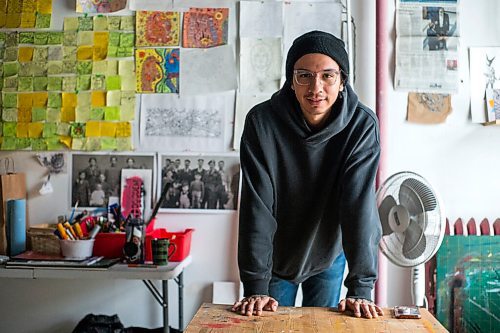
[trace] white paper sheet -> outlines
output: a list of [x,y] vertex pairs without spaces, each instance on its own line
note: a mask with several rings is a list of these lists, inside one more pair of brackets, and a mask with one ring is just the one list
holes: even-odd
[[180,85],[180,95],[196,95],[221,92],[237,89],[237,76],[236,67],[233,50],[230,45],[216,47],[207,49],[181,49],[181,53],[180,76],[181,80]]
[[172,9],[173,7],[173,0],[129,0],[129,9],[135,11],[167,11]]
[[341,38],[342,14],[342,6],[340,2],[285,2],[284,5],[284,54],[286,55],[294,39],[307,32],[314,30],[319,30],[331,33],[337,37]]
[[226,142],[228,122],[233,120],[228,120],[228,114],[232,114],[234,107],[234,92],[222,94],[202,95],[188,97],[171,94],[151,94],[143,95],[141,99],[140,126],[140,143],[142,147],[147,147],[151,150],[168,151],[224,151],[227,147]]
[[251,110],[252,107],[260,103],[269,99],[272,94],[260,94],[256,95],[238,94],[236,101],[236,107],[234,127],[233,145],[233,149],[238,150],[240,149],[240,142],[242,133],[244,128],[244,124],[247,113]]
[[240,43],[240,91],[251,93],[274,92],[279,89],[279,85],[281,76],[282,59],[281,50],[281,38],[265,38],[261,39],[255,38],[241,38]]
[[283,6],[282,2],[244,1],[240,1],[240,37],[253,37],[257,38],[272,37],[281,37],[283,34]]

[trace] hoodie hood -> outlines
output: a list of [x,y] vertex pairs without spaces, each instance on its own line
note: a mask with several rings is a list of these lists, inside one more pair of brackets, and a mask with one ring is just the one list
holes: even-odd
[[287,80],[282,88],[271,97],[271,104],[272,110],[288,124],[293,132],[302,138],[308,144],[319,144],[326,141],[343,130],[353,117],[358,105],[358,97],[346,80],[343,91],[339,93],[338,98],[332,106],[332,110],[324,127],[317,131],[312,130],[308,125],[304,117],[299,103],[290,85]]

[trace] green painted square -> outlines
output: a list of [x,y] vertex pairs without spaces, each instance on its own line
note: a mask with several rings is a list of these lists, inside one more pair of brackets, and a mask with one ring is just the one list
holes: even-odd
[[[63,47],[59,45],[53,45],[48,47],[48,55],[47,59],[50,61],[59,61],[63,60]],[[61,66],[62,68],[62,64],[61,62]]]
[[61,143],[59,138],[57,137],[46,138],[47,150],[55,151],[53,150],[60,150],[65,148],[64,144]]
[[119,46],[120,44],[120,37],[121,33],[119,32],[110,32],[109,34],[108,41],[108,45],[111,46]]
[[2,141],[1,149],[4,150],[15,150],[16,148],[17,142],[17,138],[13,137],[4,137]]
[[2,90],[5,91],[14,91],[18,90],[18,77],[14,76],[10,77],[5,77],[3,81],[3,85]]
[[104,61],[97,61],[93,63],[92,75],[93,74],[106,74],[107,72],[107,70],[108,64],[106,60],[102,60]]
[[63,60],[69,60],[76,61],[77,59],[77,47],[75,46],[64,46],[63,49]]
[[18,80],[18,91],[33,91],[33,77],[19,77]]
[[42,107],[33,107],[32,110],[32,122],[41,122],[46,120],[47,118],[47,109]]
[[63,71],[63,62],[61,61],[48,61],[48,65],[47,72],[48,75],[57,75],[62,73]]
[[135,34],[133,33],[122,33],[120,36],[120,42],[119,46],[126,47],[133,47],[135,42]]
[[91,89],[94,90],[106,90],[106,79],[105,75],[99,74],[93,74],[91,80]]
[[48,32],[35,32],[34,39],[34,44],[37,45],[47,45],[48,41]]
[[35,138],[37,139],[32,139],[32,150],[37,151],[46,151],[47,149],[47,144],[45,139],[41,138]]
[[52,77],[48,77],[48,81],[47,90],[52,91],[58,91],[62,90],[62,77],[58,76],[50,76]]
[[85,124],[76,122],[71,124],[70,133],[71,137],[76,138],[83,138],[85,133]]
[[64,76],[62,79],[62,91],[67,92],[75,92],[77,89],[77,77],[75,76]]
[[7,122],[17,122],[17,109],[15,108],[4,108],[2,111],[2,121]]
[[78,30],[79,25],[79,21],[78,17],[65,17],[64,20],[64,31],[73,31]]
[[38,12],[36,14],[36,19],[35,28],[50,28],[51,18],[51,14],[45,14]]
[[64,37],[64,33],[62,32],[49,32],[48,37],[48,44],[51,45],[58,45],[63,43]]
[[57,123],[57,129],[56,131],[57,135],[68,136],[70,135],[70,131],[71,127],[69,123],[60,122],[62,123]]
[[121,79],[119,75],[114,75],[116,76],[107,76],[106,79],[106,84],[107,90],[120,90],[121,88]]
[[17,123],[15,122],[4,122],[3,125],[3,136],[6,137],[15,137],[16,135],[16,129]]
[[90,115],[90,120],[103,120],[104,118],[104,108],[102,107],[93,107],[95,108],[91,108]]
[[77,61],[75,60],[63,60],[63,67],[62,69],[64,74],[76,74],[77,72]]
[[4,54],[3,60],[4,62],[17,61],[18,59],[18,47],[9,47],[5,49]]
[[48,60],[48,47],[35,47],[33,53],[33,59],[32,57],[33,62],[44,62]]
[[121,16],[120,26],[120,30],[130,31],[134,31],[135,27],[135,16]]
[[86,90],[90,90],[91,88],[91,75],[81,75],[79,76],[78,77],[77,86],[77,90],[79,91]]
[[92,61],[78,61],[77,64],[77,74],[84,75],[88,74],[92,74]]
[[13,76],[18,74],[19,67],[19,63],[16,61],[14,62],[4,62],[3,65],[3,75],[4,77]]
[[46,76],[47,74],[47,63],[45,62],[32,62],[31,65],[31,71],[34,77],[35,76]]
[[109,151],[118,149],[117,148],[117,145],[116,138],[108,137],[102,137],[100,138],[101,144],[101,150],[105,150]]
[[54,122],[45,122],[43,126],[43,132],[42,136],[45,138],[48,138],[56,135],[57,128],[57,124]]
[[16,148],[14,149],[19,150],[26,149],[31,147],[31,139],[29,138],[16,138]]
[[108,16],[108,30],[112,31],[115,30],[120,30],[120,20],[121,22],[120,16]]
[[48,80],[48,78],[46,77],[33,77],[33,90],[36,91],[43,91],[47,90]]
[[118,47],[119,46],[115,46],[109,45],[108,48],[107,57],[110,58],[110,57],[112,58],[117,57]]
[[8,108],[16,108],[17,106],[17,93],[5,92],[4,91],[2,95],[3,107]]
[[92,31],[93,29],[93,21],[92,17],[78,17],[78,30],[81,31]]
[[134,48],[132,47],[124,47],[120,46],[119,48],[118,46],[116,53],[116,57],[130,57],[134,55]]
[[120,119],[120,111],[119,107],[105,107],[104,116],[104,120],[109,121],[119,121]]
[[34,32],[20,32],[19,35],[19,43],[22,44],[34,44]]
[[47,115],[46,119],[48,122],[52,122],[56,123],[60,121],[60,109],[58,108],[48,108],[47,111]]
[[64,32],[63,41],[63,45],[66,46],[76,46],[77,44],[77,31],[66,31]]
[[93,16],[94,24],[93,22],[94,27],[93,31],[104,31],[108,30],[108,20],[106,16],[97,15],[99,16]]
[[17,32],[7,32],[5,36],[5,47],[16,46],[18,46],[19,42],[19,36]]
[[18,76],[23,77],[29,76],[33,76],[32,68],[32,64],[31,62],[27,62],[27,63],[20,64],[18,74]]
[[49,107],[56,108],[60,108],[62,105],[62,98],[61,93],[57,92],[49,92],[48,95],[48,99],[47,106]]
[[78,106],[75,110],[75,120],[76,122],[85,123],[89,121],[90,119],[90,106]]

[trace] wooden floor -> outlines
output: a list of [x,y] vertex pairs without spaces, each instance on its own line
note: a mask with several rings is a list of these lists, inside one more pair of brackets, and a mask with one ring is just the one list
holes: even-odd
[[185,333],[290,333],[320,333],[343,332],[378,333],[387,332],[393,333],[404,332],[424,332],[428,333],[441,332],[449,332],[426,310],[422,308],[422,319],[395,319],[391,313],[392,309],[384,309],[384,316],[376,319],[369,319],[355,318],[347,314],[339,313],[330,308],[323,308],[279,307],[276,313],[266,312],[262,317],[246,317],[231,311],[231,306],[225,305],[217,305],[205,303],[200,308],[186,329]]

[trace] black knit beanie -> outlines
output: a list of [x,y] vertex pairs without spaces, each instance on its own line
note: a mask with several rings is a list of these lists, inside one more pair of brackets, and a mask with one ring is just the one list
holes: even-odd
[[318,31],[312,31],[302,35],[295,39],[288,52],[286,63],[286,79],[291,84],[292,80],[294,65],[298,59],[307,54],[316,53],[320,53],[331,57],[339,66],[346,77],[349,73],[349,62],[347,52],[346,53],[344,42],[340,39],[329,33]]

